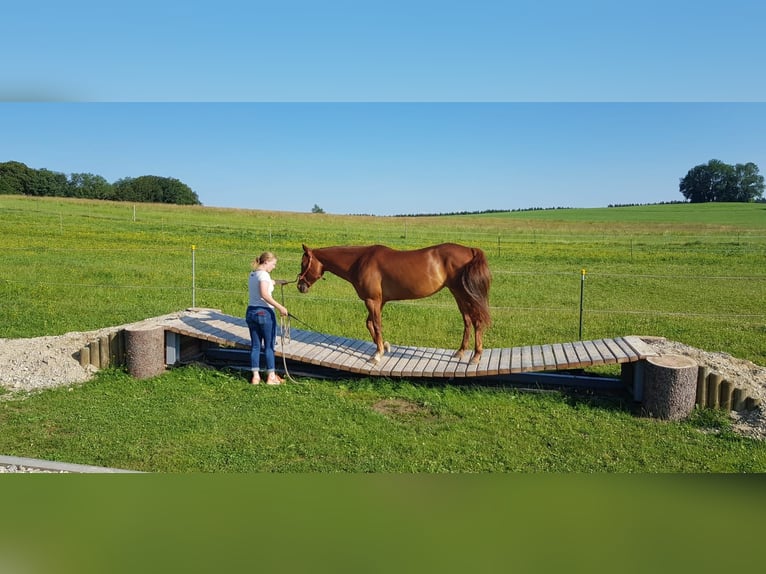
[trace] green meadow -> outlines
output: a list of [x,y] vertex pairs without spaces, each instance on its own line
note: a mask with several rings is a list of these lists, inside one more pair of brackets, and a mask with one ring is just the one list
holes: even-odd
[[[209,208],[0,196],[0,338],[26,338],[114,326],[195,306],[241,315],[246,305],[248,264],[263,250],[273,251],[279,259],[274,278],[294,279],[299,271],[301,246],[381,243],[403,250],[451,240],[484,249],[494,275],[490,299],[493,323],[484,340],[488,348],[578,340],[615,336],[652,334],[766,365],[766,204],[683,204],[587,209],[568,209],[421,217],[374,217]],[[760,443],[733,435],[726,418],[707,412],[696,413],[689,421],[669,424],[636,417],[622,400],[463,385],[424,386],[410,381],[303,381],[277,388],[252,388],[235,372],[212,372],[188,366],[147,381],[135,381],[119,370],[104,371],[87,384],[0,402],[0,453],[163,472],[492,472],[734,472],[766,470],[766,448]],[[292,284],[275,293],[295,316],[316,331],[367,339],[364,307],[349,284],[329,274],[303,296]],[[463,325],[449,292],[428,299],[387,304],[382,317],[386,339],[396,344],[453,348],[459,341]],[[406,414],[380,414],[373,405],[392,398],[417,406]]]

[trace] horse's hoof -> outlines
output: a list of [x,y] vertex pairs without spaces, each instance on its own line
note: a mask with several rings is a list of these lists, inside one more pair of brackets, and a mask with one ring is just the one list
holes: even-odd
[[473,356],[469,362],[469,364],[478,364],[480,361],[480,356]]
[[376,354],[369,359],[369,362],[375,365],[377,365],[380,361],[380,355]]
[[461,360],[462,360],[464,356],[464,352],[459,350],[460,351],[456,351],[453,356],[458,359]]
[[390,352],[391,350],[391,346],[389,342],[385,341],[384,344],[384,349],[386,352]]

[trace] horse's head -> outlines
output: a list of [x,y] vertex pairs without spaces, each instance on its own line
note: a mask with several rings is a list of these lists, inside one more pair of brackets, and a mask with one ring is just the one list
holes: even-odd
[[304,244],[303,247],[304,252],[302,257],[300,274],[298,278],[297,285],[298,290],[302,293],[306,293],[315,282],[322,277],[324,271],[322,263],[314,256],[312,250]]

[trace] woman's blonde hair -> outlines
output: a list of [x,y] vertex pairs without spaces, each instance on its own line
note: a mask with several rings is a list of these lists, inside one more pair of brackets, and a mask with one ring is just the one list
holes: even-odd
[[258,258],[254,259],[251,263],[251,268],[254,270],[260,265],[272,260],[276,259],[276,256],[272,252],[266,251],[261,254]]

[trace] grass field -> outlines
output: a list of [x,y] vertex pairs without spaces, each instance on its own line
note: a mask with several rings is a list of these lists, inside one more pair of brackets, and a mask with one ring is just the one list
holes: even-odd
[[[298,274],[302,242],[312,246],[382,243],[398,248],[412,248],[450,240],[484,248],[494,276],[491,298],[494,325],[487,334],[486,347],[571,341],[578,337],[580,290],[585,269],[583,337],[592,338],[634,334],[663,336],[710,350],[719,350],[766,365],[766,273],[762,270],[766,248],[766,207],[762,204],[671,205],[577,210],[554,210],[442,217],[378,218],[151,205],[133,205],[0,196],[2,263],[0,337],[30,337],[115,325],[198,305],[242,315],[246,300],[246,277],[251,259],[263,250],[273,250],[280,259],[273,276],[292,279]],[[426,300],[389,304],[383,312],[387,338],[396,343],[453,347],[460,337],[461,325],[452,296],[445,292]],[[329,274],[305,296],[290,285],[279,295],[295,315],[322,331],[365,338],[364,309],[350,285]],[[192,289],[192,245],[196,290]]]
[[[298,274],[301,246],[383,243],[396,248],[414,248],[447,240],[485,249],[494,277],[491,295],[493,325],[484,339],[487,348],[577,340],[579,334],[580,294],[584,286],[583,338],[652,334],[766,364],[766,272],[766,205],[673,205],[538,211],[433,217],[364,217],[46,199],[0,196],[0,337],[28,337],[102,328],[176,311],[194,304],[241,316],[246,304],[246,279],[251,259],[264,250],[274,251],[280,259],[273,276],[292,279]],[[72,391],[48,391],[24,400],[0,403],[0,453],[159,471],[460,472],[510,471],[657,472],[733,472],[766,470],[766,450],[762,444],[732,435],[724,418],[701,412],[689,422],[668,424],[637,418],[620,402],[555,394],[526,395],[507,389],[419,386],[406,381],[316,381],[275,389],[250,389],[238,375],[183,368],[146,382],[130,381],[121,371],[102,372],[96,380]],[[319,331],[365,339],[364,308],[348,284],[330,274],[303,296],[292,285],[278,293],[292,313]],[[422,301],[389,304],[382,315],[387,339],[397,344],[456,347],[463,326],[448,292]],[[418,407],[410,417],[384,416],[370,408],[377,400],[402,399]],[[699,433],[700,426],[717,428],[718,433]]]

